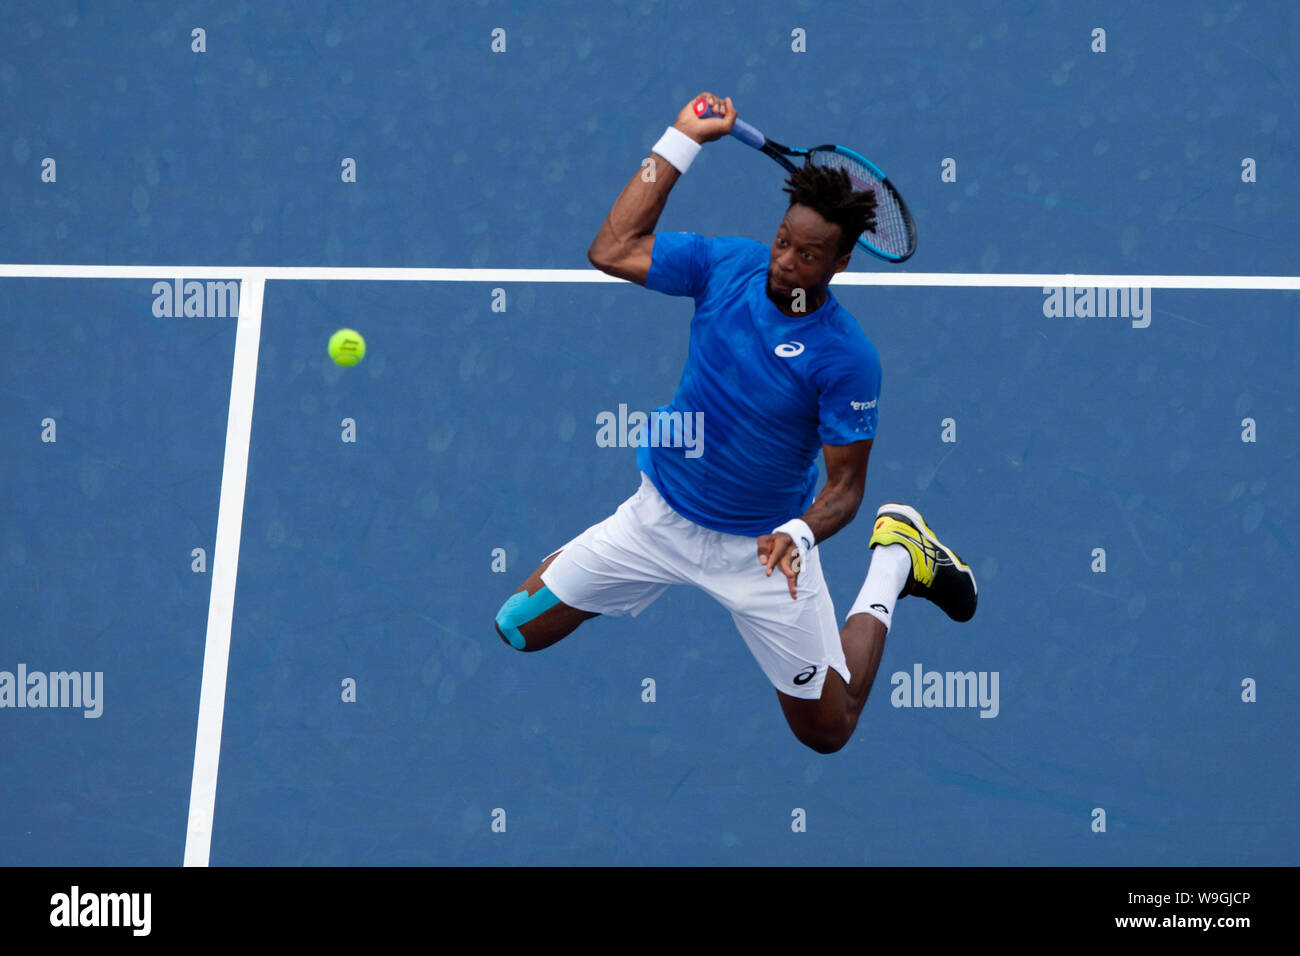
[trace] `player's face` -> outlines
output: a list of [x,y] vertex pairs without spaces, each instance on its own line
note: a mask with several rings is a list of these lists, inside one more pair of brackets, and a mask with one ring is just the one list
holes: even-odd
[[823,291],[833,275],[847,265],[849,253],[837,259],[836,252],[843,232],[837,224],[831,223],[810,207],[797,204],[789,208],[778,229],[771,247],[767,290],[769,297],[779,304],[789,304],[796,289],[803,289],[806,294]]

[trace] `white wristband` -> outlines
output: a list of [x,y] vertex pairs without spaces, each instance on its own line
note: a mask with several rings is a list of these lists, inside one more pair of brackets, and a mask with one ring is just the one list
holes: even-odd
[[681,173],[686,173],[702,146],[686,134],[670,125],[651,150],[660,155]]
[[788,521],[776,528],[772,533],[784,533],[790,536],[798,548],[805,554],[815,546],[816,542],[812,531],[808,524],[799,517]]

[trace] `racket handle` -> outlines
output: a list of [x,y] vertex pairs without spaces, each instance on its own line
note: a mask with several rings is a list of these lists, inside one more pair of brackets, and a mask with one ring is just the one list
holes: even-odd
[[[760,149],[766,144],[766,137],[759,130],[742,120],[736,119],[730,134],[755,149]],[[694,102],[693,107],[695,114],[701,118],[716,116],[704,98],[700,97]]]

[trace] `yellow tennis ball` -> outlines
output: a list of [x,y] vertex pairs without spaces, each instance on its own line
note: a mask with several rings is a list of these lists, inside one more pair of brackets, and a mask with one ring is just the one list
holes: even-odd
[[363,337],[353,329],[340,329],[330,337],[328,348],[329,354],[335,363],[341,366],[353,366],[360,362],[365,354],[365,343]]

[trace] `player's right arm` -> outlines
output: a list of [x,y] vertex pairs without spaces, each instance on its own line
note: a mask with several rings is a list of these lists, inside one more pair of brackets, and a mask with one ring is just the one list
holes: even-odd
[[[644,167],[635,173],[619,195],[588,250],[588,257],[593,266],[608,274],[643,285],[650,270],[655,228],[665,205],[668,194],[680,175],[679,171],[657,153],[651,152],[653,176]],[[737,115],[730,99],[721,100],[707,92],[699,95],[706,97],[715,116],[700,119],[692,109],[697,96],[681,110],[673,126],[702,145],[729,133]]]

